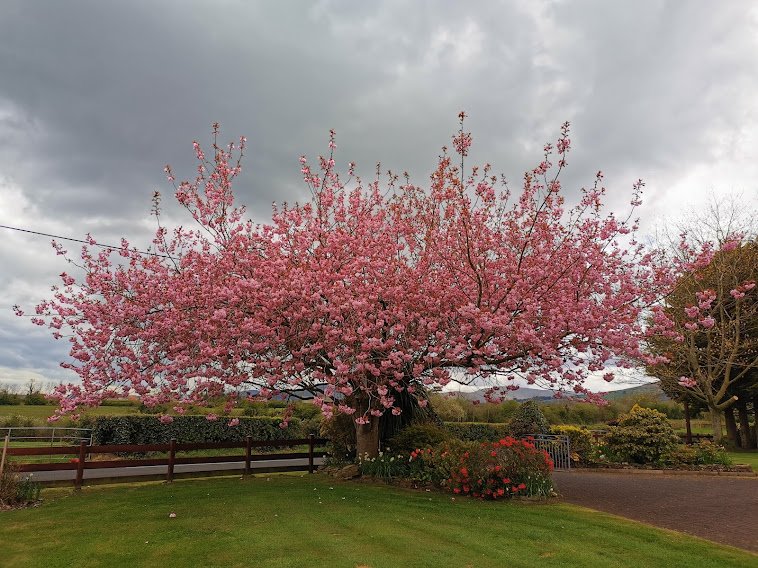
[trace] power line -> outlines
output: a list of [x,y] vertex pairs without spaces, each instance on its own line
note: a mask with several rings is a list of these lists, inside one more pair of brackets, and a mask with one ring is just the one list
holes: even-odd
[[[63,240],[92,245],[111,250],[121,250],[122,246],[117,246],[98,243],[97,242],[93,243],[89,241],[41,232],[22,228],[0,225],[0,228],[12,230],[31,234],[39,236],[43,236],[61,240]],[[173,258],[168,255],[147,251],[132,249],[141,254],[165,258]]]

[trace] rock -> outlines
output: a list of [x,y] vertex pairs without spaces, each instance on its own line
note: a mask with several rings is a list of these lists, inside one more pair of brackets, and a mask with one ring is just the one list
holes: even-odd
[[359,467],[357,464],[351,464],[340,469],[334,476],[343,480],[347,480],[359,477],[361,475]]

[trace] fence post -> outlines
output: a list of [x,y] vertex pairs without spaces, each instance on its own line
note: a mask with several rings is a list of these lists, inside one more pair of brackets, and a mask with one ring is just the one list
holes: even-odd
[[172,438],[170,441],[169,458],[167,474],[167,482],[170,483],[173,481],[176,449],[176,439]]
[[244,474],[251,474],[251,459],[252,437],[247,435],[246,440],[246,444],[245,465]]
[[84,463],[86,458],[86,442],[82,441],[80,443],[78,460],[77,465],[77,471],[75,483],[75,488],[78,492],[81,489],[83,478]]
[[9,445],[10,437],[10,430],[5,438],[2,452],[2,456],[0,459],[0,477],[1,479],[4,469],[5,461],[6,457],[7,449]]
[[315,435],[311,433],[309,436],[309,455],[308,457],[309,463],[308,465],[310,474],[314,473],[314,441]]

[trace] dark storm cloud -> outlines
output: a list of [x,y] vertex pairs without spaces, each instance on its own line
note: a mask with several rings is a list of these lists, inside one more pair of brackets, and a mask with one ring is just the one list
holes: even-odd
[[[396,171],[409,170],[417,183],[424,183],[441,145],[449,143],[459,109],[468,111],[475,142],[473,160],[491,162],[517,186],[522,171],[539,161],[543,143],[555,138],[563,120],[572,120],[574,148],[565,182],[574,197],[579,186],[589,184],[597,168],[606,171],[612,204],[624,205],[635,178],[646,177],[651,202],[662,208],[684,189],[676,185],[686,176],[724,162],[734,174],[729,183],[754,183],[747,158],[735,158],[754,137],[758,120],[752,98],[758,73],[756,13],[749,2],[657,2],[351,2],[133,1],[127,2],[5,0],[0,23],[0,221],[78,237],[89,230],[103,242],[116,242],[123,235],[146,247],[153,227],[148,215],[153,190],[171,194],[161,169],[170,162],[180,178],[193,175],[192,139],[208,143],[211,122],[221,122],[224,142],[245,134],[250,141],[245,173],[237,188],[238,197],[258,221],[268,218],[271,202],[306,198],[296,158],[325,151],[329,127],[338,130],[338,163],[356,162],[369,177],[377,160]],[[41,298],[65,266],[51,252],[45,238],[0,234],[0,308]],[[14,320],[0,350],[0,367],[52,368],[32,361],[32,351],[51,363],[61,356],[57,347],[47,354],[31,331],[25,348],[22,322]],[[163,203],[170,218],[182,219],[168,196]]]

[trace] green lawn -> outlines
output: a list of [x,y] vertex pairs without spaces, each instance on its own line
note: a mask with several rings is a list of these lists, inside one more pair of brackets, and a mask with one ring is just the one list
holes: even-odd
[[669,531],[665,531],[565,504],[484,502],[437,493],[420,492],[356,483],[339,483],[325,477],[298,474],[182,481],[173,483],[85,488],[80,494],[50,489],[43,491],[44,505],[33,509],[0,512],[0,538],[4,568],[121,566],[166,568],[192,566],[215,567],[258,566],[270,568],[323,566],[336,567],[510,567],[533,566],[639,567],[660,566],[695,567],[758,566],[758,556]]
[[751,451],[731,451],[727,452],[729,456],[733,461],[734,464],[746,464],[751,465],[754,471],[758,472],[758,451],[753,450]]

